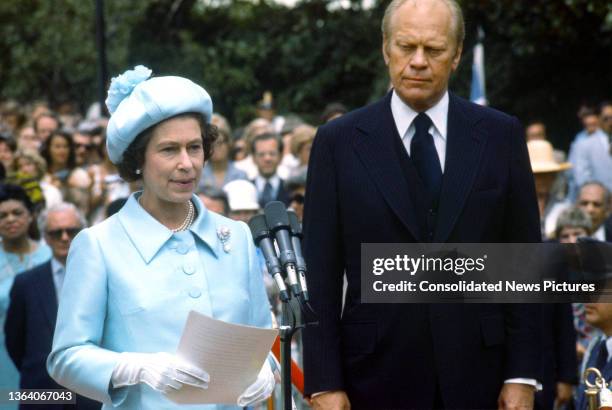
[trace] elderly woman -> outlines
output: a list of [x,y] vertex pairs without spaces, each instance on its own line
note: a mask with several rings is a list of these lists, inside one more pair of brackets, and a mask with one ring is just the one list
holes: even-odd
[[4,326],[5,316],[8,308],[9,292],[15,276],[46,261],[51,258],[51,250],[46,244],[35,241],[29,236],[29,231],[34,219],[32,213],[33,206],[27,194],[20,186],[8,185],[0,185],[0,235],[2,239],[0,251],[0,389],[18,389],[19,375],[7,353],[4,340]]
[[[142,179],[143,191],[132,194],[119,212],[99,224],[81,232],[71,246],[52,351],[47,362],[49,373],[59,383],[83,395],[105,403],[103,409],[167,409],[184,408],[169,401],[166,394],[187,385],[204,389],[216,377],[174,355],[189,311],[193,310],[225,322],[262,327],[271,327],[270,310],[248,227],[207,210],[194,192],[205,160],[209,158],[216,135],[215,128],[209,125],[212,107],[211,99],[203,88],[182,77],[149,78],[151,71],[141,65],[112,80],[107,105],[112,115],[108,126],[107,143],[109,158],[116,163],[123,178],[129,181]],[[247,406],[266,399],[272,392],[275,382],[269,361],[265,361],[257,379],[238,399],[238,405]],[[189,408],[206,409],[235,408],[216,405],[189,406]]]

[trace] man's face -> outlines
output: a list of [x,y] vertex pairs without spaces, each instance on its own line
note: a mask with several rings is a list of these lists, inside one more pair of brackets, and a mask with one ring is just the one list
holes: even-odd
[[38,118],[37,123],[36,132],[37,136],[41,142],[45,142],[54,131],[56,131],[59,126],[58,122],[54,118],[46,116]]
[[458,66],[462,47],[457,45],[451,28],[452,20],[450,11],[446,5],[439,1],[417,1],[409,0],[396,10],[389,22],[389,38],[383,38],[383,53],[393,87],[401,99],[412,108],[417,111],[425,111],[437,103],[446,92],[450,75]]
[[88,163],[89,159],[89,154],[91,147],[91,137],[89,136],[78,133],[75,133],[73,136],[74,145],[75,149],[75,157],[77,165],[83,165]]
[[259,174],[265,178],[269,178],[275,174],[281,159],[278,143],[275,139],[270,138],[270,139],[255,141],[253,158],[259,172]]
[[582,118],[582,122],[584,127],[588,134],[591,134],[595,132],[599,127],[599,119],[597,115],[593,114],[594,115],[586,115]]
[[601,329],[608,329],[612,324],[612,303],[585,303],[585,317],[587,322],[591,325]]
[[546,140],[546,133],[544,125],[540,123],[536,123],[527,127],[526,132],[526,139],[527,141],[538,140]]
[[54,257],[61,262],[65,263],[71,243],[75,236],[82,228],[79,220],[74,210],[69,209],[67,210],[49,212],[47,219],[47,223],[46,230],[44,234],[45,240],[51,248]]
[[563,227],[559,233],[558,239],[560,243],[576,243],[578,238],[583,237],[587,237],[588,233],[585,228],[577,227]]
[[593,232],[598,229],[608,216],[609,212],[609,204],[605,204],[605,191],[600,185],[586,185],[581,190],[578,198],[577,205],[590,215],[593,226]]
[[600,123],[601,127],[608,135],[612,134],[612,105],[608,105],[604,107],[603,106],[600,117]]

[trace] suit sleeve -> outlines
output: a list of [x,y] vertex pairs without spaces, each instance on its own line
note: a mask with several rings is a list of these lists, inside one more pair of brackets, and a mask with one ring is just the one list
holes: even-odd
[[[540,222],[535,190],[535,185],[523,132],[518,120],[513,117],[510,131],[510,144],[511,148],[510,169],[510,183],[506,208],[507,212],[504,219],[504,243],[541,243]],[[520,378],[528,378],[542,380],[539,369],[541,341],[541,336],[539,328],[542,315],[542,310],[540,304],[509,304],[504,307],[505,314],[506,340],[506,370],[505,379]]]
[[23,294],[24,289],[21,283],[23,278],[22,275],[17,275],[10,291],[10,298],[4,327],[6,346],[8,353],[17,369],[21,371],[21,366],[24,353],[26,328],[26,313],[25,298]]
[[[86,229],[77,236],[71,245],[68,257],[66,275],[62,289],[62,295],[59,306],[52,350],[47,360],[47,370],[55,381],[77,393],[109,405],[118,406],[128,393],[123,389],[116,389],[111,399],[110,383],[112,372],[119,358],[119,353],[108,350],[101,347],[108,302],[107,274],[103,257],[97,240],[90,229]],[[115,395],[120,390],[119,394]]]
[[318,315],[319,325],[307,327],[304,332],[304,358],[305,394],[309,395],[317,392],[343,389],[343,379],[340,354],[340,322],[344,265],[340,230],[338,193],[332,143],[337,136],[330,132],[329,127],[321,127],[318,132],[313,145],[309,162],[304,213],[304,252],[308,270],[307,282],[312,306]]

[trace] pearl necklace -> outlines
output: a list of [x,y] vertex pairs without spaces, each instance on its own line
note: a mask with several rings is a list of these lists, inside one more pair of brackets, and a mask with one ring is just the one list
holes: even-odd
[[[170,229],[174,233],[175,233],[186,230],[187,229],[191,226],[194,220],[195,211],[195,207],[190,199],[188,202],[188,212],[186,217],[182,224],[179,227]],[[141,200],[142,196],[138,198],[138,202],[142,208],[142,205]]]

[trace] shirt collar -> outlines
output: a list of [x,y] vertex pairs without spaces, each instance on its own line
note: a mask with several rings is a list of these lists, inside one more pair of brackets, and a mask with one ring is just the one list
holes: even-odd
[[[391,111],[400,137],[403,138],[418,113],[400,99],[395,90],[393,90],[391,101]],[[449,101],[449,95],[447,90],[437,104],[424,112],[430,117],[430,118],[439,135],[445,140],[447,135],[447,125]]]
[[[172,237],[173,232],[158,221],[143,208],[138,204],[138,199],[143,192],[136,192],[131,195],[126,203],[117,214],[119,220],[127,234],[147,265],[157,253],[162,246]],[[215,257],[218,257],[220,250],[216,230],[216,226],[211,215],[203,205],[197,195],[192,195],[192,200],[197,211],[197,217],[189,229],[194,235],[202,240],[211,250]]]
[[263,191],[266,182],[270,182],[271,186],[275,190],[279,187],[280,183],[280,178],[278,174],[274,174],[274,175],[267,179],[260,175],[257,175],[255,182],[258,189],[258,191]]
[[52,257],[51,260],[51,267],[53,275],[56,276],[64,273],[65,271],[65,266],[54,257]]

